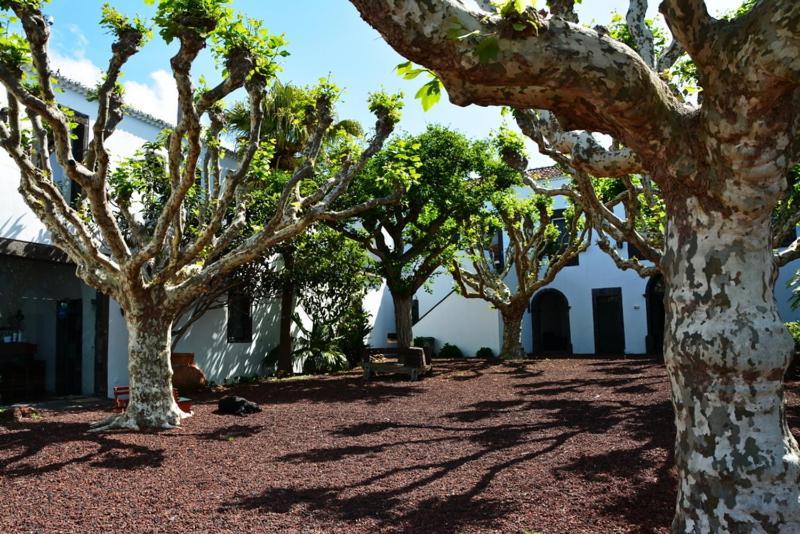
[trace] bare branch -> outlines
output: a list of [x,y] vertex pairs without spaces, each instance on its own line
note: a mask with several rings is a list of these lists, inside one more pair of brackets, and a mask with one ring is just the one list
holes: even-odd
[[655,65],[654,35],[646,23],[646,15],[648,4],[648,0],[629,0],[629,7],[626,16],[628,28],[636,46],[636,50],[648,66],[654,69]]
[[552,113],[545,111],[524,110],[514,109],[513,113],[518,125],[524,134],[536,142],[541,152],[555,159],[561,163],[599,177],[613,177],[644,172],[644,167],[639,158],[631,149],[623,148],[617,150],[604,148],[588,132],[566,132],[561,128],[557,119]]
[[[523,109],[548,109],[564,120],[566,129],[585,129],[609,134],[619,139],[642,157],[660,159],[653,147],[670,138],[688,109],[675,98],[654,70],[629,48],[608,37],[558,18],[537,21],[539,32],[520,36],[510,28],[510,22],[497,15],[486,16],[485,12],[472,10],[459,0],[444,0],[437,2],[381,0],[351,0],[363,17],[402,55],[436,72],[444,83],[451,101],[458,105],[495,105],[500,103]],[[476,52],[476,41],[472,39],[451,39],[447,34],[455,24],[466,33],[497,36],[498,56],[488,61],[481,61]]]

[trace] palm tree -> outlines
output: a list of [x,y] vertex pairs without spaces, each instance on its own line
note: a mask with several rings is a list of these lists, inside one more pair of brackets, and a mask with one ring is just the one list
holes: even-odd
[[[310,128],[316,121],[315,97],[311,89],[281,82],[276,80],[268,89],[262,103],[264,114],[261,139],[274,142],[274,153],[270,162],[270,168],[279,171],[291,171],[299,164],[300,152],[312,133]],[[295,301],[295,289],[292,277],[288,275],[281,288],[281,302],[277,372],[278,376],[290,375],[293,371],[291,330]],[[226,122],[230,131],[236,135],[246,136],[250,130],[250,113],[246,103],[240,101],[227,111]],[[329,129],[323,142],[323,155],[326,147],[330,146],[334,138],[344,133],[354,137],[362,137],[363,130],[360,124],[353,120],[339,120]],[[281,256],[284,269],[292,270],[294,263],[294,246],[290,241],[277,250]]]

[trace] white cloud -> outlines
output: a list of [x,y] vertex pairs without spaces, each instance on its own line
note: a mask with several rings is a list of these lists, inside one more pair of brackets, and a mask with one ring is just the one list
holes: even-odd
[[89,42],[88,38],[84,35],[78,26],[74,24],[70,24],[68,28],[69,31],[73,36],[75,40],[72,45],[76,50],[75,55],[81,57],[85,54],[86,47],[88,46]]
[[[168,71],[161,69],[149,73],[149,82],[144,83],[131,80],[124,81],[125,94],[124,99],[127,105],[133,108],[144,112],[171,123],[176,121],[178,95],[173,77]],[[54,50],[50,50],[50,57],[53,68],[62,75],[90,87],[94,87],[102,80],[103,70],[89,59],[85,58],[79,49],[69,57]]]
[[102,78],[103,73],[101,69],[91,61],[81,55],[65,56],[56,51],[50,50],[50,59],[54,70],[58,71],[62,75],[68,78],[79,82],[90,87],[94,87]]
[[134,81],[128,81],[124,83],[125,91],[125,101],[127,105],[171,123],[175,122],[177,114],[177,106],[178,98],[177,89],[173,77],[165,70],[161,69],[150,73],[151,83],[142,83]]

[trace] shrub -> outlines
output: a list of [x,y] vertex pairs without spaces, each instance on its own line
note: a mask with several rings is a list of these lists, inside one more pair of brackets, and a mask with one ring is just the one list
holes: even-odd
[[488,347],[482,347],[477,351],[476,356],[479,358],[489,359],[493,359],[495,357],[494,353],[492,349]]
[[344,354],[351,367],[360,364],[364,357],[367,346],[364,340],[369,334],[372,329],[370,325],[370,314],[364,310],[360,298],[356,303],[350,306],[344,313],[338,326],[340,334],[339,348]]
[[347,359],[343,353],[333,350],[328,351],[314,352],[309,352],[303,364],[303,374],[319,374],[330,373],[349,369],[349,364]]
[[445,343],[443,347],[439,350],[438,356],[441,358],[463,358],[464,356],[463,352],[456,346],[448,343]]
[[800,321],[784,323],[795,342],[795,350],[785,376],[785,380],[796,380],[800,374],[800,362],[798,359],[798,352],[800,349]]
[[785,323],[785,325],[789,331],[795,342],[796,346],[800,347],[800,321],[789,322]]

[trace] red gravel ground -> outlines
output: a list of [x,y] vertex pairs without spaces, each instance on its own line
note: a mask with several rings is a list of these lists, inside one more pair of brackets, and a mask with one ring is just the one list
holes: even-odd
[[[357,373],[236,387],[235,392],[263,404],[264,412],[243,418],[214,414],[217,394],[208,393],[181,430],[156,433],[86,434],[87,423],[106,415],[101,411],[47,412],[43,419],[0,428],[0,532],[225,532],[303,531],[308,532],[478,532],[557,533],[666,532],[671,518],[675,487],[670,451],[674,433],[664,367],[647,360],[562,360],[493,364],[481,361],[437,361],[435,375],[416,383],[393,379],[364,383]],[[791,393],[789,413],[794,430],[800,429],[800,399]]]

